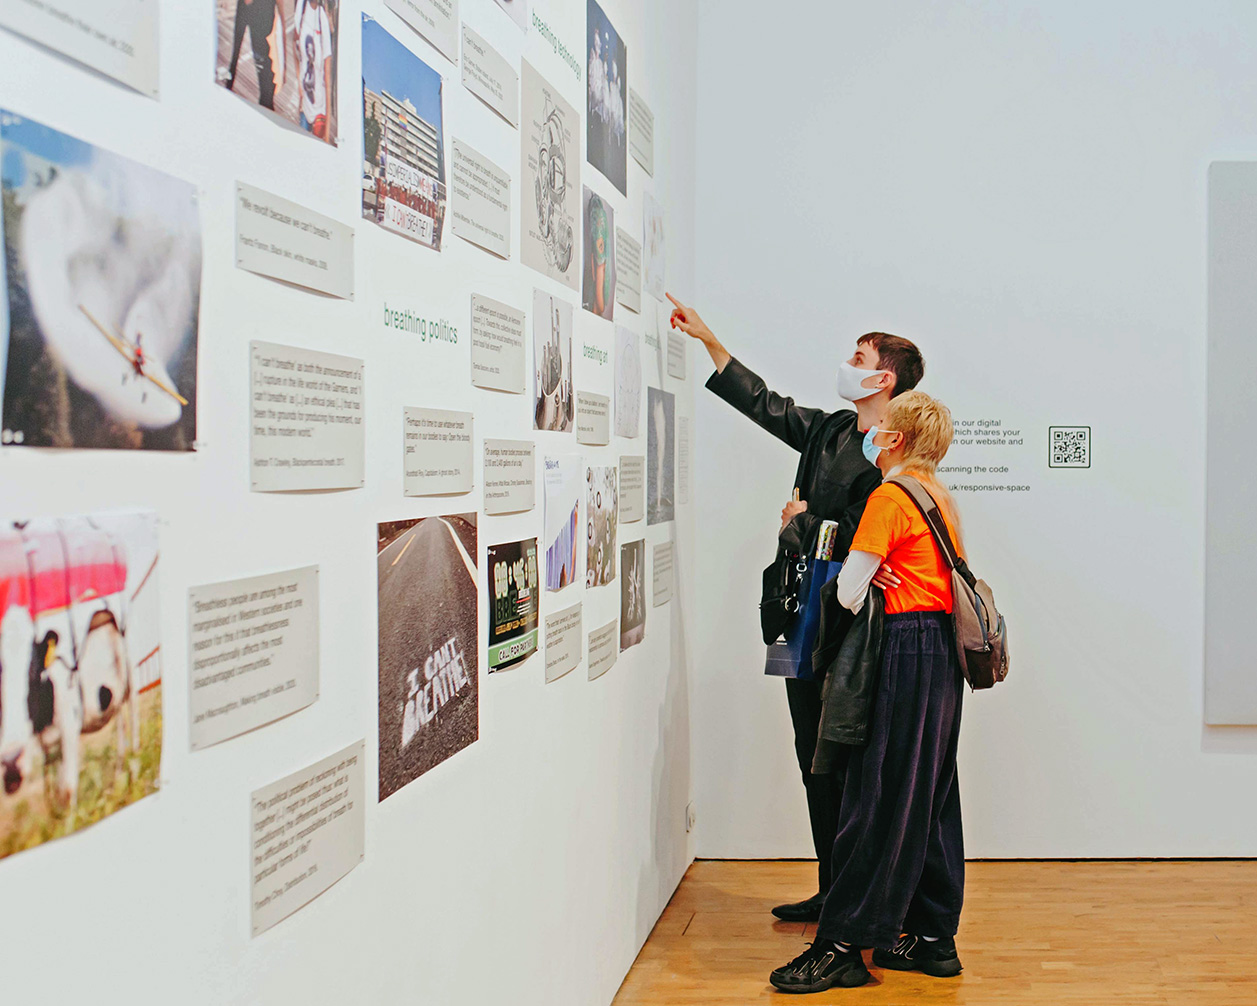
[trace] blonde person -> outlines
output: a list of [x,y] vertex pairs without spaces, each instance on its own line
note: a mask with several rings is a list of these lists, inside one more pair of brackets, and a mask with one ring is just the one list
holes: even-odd
[[[873,964],[895,970],[919,970],[936,977],[951,977],[962,970],[954,942],[963,899],[964,853],[956,759],[963,689],[949,616],[953,603],[949,569],[916,505],[901,487],[885,482],[870,495],[837,584],[838,602],[856,612],[862,608],[874,579],[892,584],[884,589],[885,610],[880,673],[866,745],[850,749],[833,858],[834,876],[823,905],[815,942],[802,955],[771,974],[771,984],[783,991],[803,993],[863,985],[870,977],[859,950],[874,947]],[[887,480],[903,473],[917,478],[937,501],[958,551],[963,554],[958,517],[952,499],[935,474],[952,441],[952,418],[945,405],[916,390],[892,399],[881,426],[868,429],[864,452]]]

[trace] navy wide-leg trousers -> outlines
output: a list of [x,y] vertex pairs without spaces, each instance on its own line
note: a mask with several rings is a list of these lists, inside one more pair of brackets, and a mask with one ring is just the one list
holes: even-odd
[[865,947],[891,947],[904,931],[921,936],[942,937],[955,935],[963,902],[964,864],[962,824],[956,760],[964,683],[954,651],[950,616],[934,611],[887,615],[881,673],[866,746],[852,748],[844,782],[838,832],[832,856],[833,879],[821,913],[817,936]]

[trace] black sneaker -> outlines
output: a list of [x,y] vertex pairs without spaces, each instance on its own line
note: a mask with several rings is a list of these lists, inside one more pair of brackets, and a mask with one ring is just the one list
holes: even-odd
[[774,916],[781,920],[789,922],[818,922],[825,897],[825,893],[818,893],[803,901],[775,906],[771,911]]
[[831,941],[818,939],[806,951],[787,964],[771,973],[769,982],[779,991],[787,993],[814,993],[837,987],[851,988],[864,985],[871,977],[859,951],[854,948],[844,951]]
[[944,937],[932,942],[913,935],[904,935],[891,950],[876,949],[872,956],[873,963],[879,967],[902,971],[919,970],[932,977],[954,977],[963,970],[958,957],[953,937]]

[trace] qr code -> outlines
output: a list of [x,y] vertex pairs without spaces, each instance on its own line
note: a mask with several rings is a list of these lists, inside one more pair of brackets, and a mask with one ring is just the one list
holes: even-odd
[[1089,468],[1091,464],[1091,427],[1049,427],[1049,468]]

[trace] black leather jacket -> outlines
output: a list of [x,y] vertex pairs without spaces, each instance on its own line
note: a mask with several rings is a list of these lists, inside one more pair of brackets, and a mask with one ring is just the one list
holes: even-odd
[[[867,461],[862,452],[863,434],[859,430],[855,410],[831,412],[797,406],[792,399],[769,390],[762,379],[735,359],[730,359],[723,370],[712,375],[705,386],[801,455],[794,486],[808,506],[806,511],[795,515],[779,536],[779,547],[795,554],[812,554],[821,520],[833,520],[839,523],[834,558],[840,560],[846,557],[869,495],[882,482],[879,469]],[[783,492],[783,502],[790,495]]]

